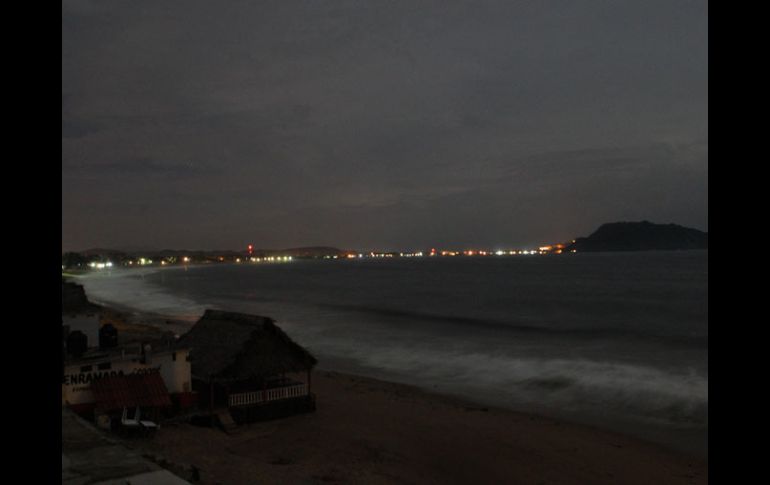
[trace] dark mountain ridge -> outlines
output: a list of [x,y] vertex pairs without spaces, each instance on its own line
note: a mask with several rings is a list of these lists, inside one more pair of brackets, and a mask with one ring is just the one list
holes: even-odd
[[646,221],[639,222],[617,222],[604,224],[588,237],[577,238],[572,244],[568,245],[565,251],[589,252],[608,251],[678,250],[701,249],[708,249],[708,233],[695,229],[685,227],[675,224],[657,224]]
[[[248,255],[248,250],[209,250],[169,249],[155,250],[151,249],[143,250],[122,250],[102,248],[93,248],[77,253],[85,257],[124,258],[133,258],[141,256],[162,257],[181,257],[185,256],[203,258],[221,256],[231,258]],[[255,256],[287,256],[308,258],[330,256],[343,256],[348,254],[357,253],[357,251],[340,249],[335,247],[316,246],[312,247],[298,247],[283,249],[276,249],[254,248],[251,253]]]

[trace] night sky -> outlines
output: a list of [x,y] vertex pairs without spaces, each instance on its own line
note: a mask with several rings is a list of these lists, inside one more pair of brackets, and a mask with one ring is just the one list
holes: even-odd
[[407,250],[434,247],[518,247],[585,236],[603,222],[644,219],[707,230],[708,202],[707,1],[328,0],[213,1],[63,1],[62,12],[62,249],[113,248],[241,249],[249,242],[262,249],[326,244],[349,249]]

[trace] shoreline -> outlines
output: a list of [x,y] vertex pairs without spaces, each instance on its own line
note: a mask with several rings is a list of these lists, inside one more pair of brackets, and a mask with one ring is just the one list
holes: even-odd
[[[451,399],[467,400],[478,407],[494,407],[513,412],[536,415],[547,418],[622,434],[655,444],[678,453],[683,453],[708,461],[708,446],[707,427],[690,426],[651,421],[624,421],[622,416],[603,413],[599,415],[585,414],[567,410],[541,408],[536,406],[518,407],[506,406],[506,403],[476,395],[452,394],[451,390],[441,389],[410,379],[380,372],[375,368],[362,367],[354,363],[348,366],[345,359],[327,355],[319,364],[317,369],[379,380],[383,382],[403,383]],[[139,327],[154,327],[163,333],[180,335],[190,329],[203,312],[198,313],[160,312],[105,300],[100,300],[98,305],[108,311],[122,314],[128,323],[137,325],[124,328],[131,333]],[[152,337],[152,332],[145,332],[147,339]],[[155,268],[156,272],[171,268]]]
[[[525,478],[522,483],[540,483],[535,478],[549,478],[542,483],[707,483],[708,458],[598,426],[583,424],[530,412],[522,412],[477,403],[467,398],[443,394],[406,384],[346,373],[320,366],[314,371],[313,390],[317,397],[317,410],[313,413],[241,426],[233,436],[214,428],[200,428],[187,423],[168,423],[152,441],[134,444],[148,454],[162,456],[171,463],[193,465],[201,470],[202,483],[249,483],[256,475],[263,483],[360,483],[466,483],[473,480],[463,469],[474,469],[479,482],[509,481],[513,476]],[[169,331],[167,326],[182,325],[189,328],[191,321],[138,311],[122,306],[99,304],[108,321],[119,324],[119,331],[130,339],[160,336]],[[448,473],[453,467],[462,465],[462,470]]]
[[166,423],[152,440],[133,444],[139,451],[178,466],[194,466],[200,470],[201,483],[276,483],[472,483],[649,484],[707,484],[708,466],[706,461],[622,434],[536,415],[477,405],[466,400],[436,394],[412,386],[325,370],[316,370],[312,381],[318,409],[314,412],[240,426],[229,435],[217,428],[197,427],[187,423]]

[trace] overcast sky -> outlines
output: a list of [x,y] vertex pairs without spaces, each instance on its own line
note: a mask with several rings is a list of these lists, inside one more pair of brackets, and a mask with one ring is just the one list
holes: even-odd
[[92,247],[135,248],[239,249],[250,243],[267,249],[322,244],[354,249],[404,249],[434,247],[513,247],[566,240],[590,233],[603,222],[644,219],[708,230],[707,1],[448,0],[101,1],[64,1],[62,10],[62,250],[80,250]]

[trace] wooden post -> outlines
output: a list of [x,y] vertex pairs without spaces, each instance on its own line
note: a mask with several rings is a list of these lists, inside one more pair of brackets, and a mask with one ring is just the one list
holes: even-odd
[[312,369],[308,369],[307,373],[308,383],[308,396],[311,392],[311,382],[312,384],[311,373]]

